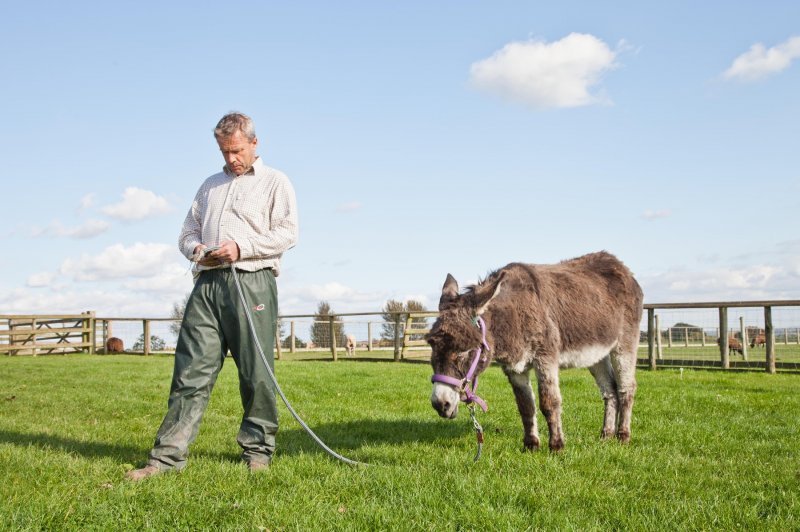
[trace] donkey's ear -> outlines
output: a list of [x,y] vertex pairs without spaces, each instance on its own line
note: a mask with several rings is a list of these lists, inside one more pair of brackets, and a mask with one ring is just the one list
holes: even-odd
[[442,289],[442,292],[439,303],[439,311],[443,310],[458,297],[459,286],[456,280],[452,275],[448,273],[447,277]]
[[490,304],[502,291],[506,273],[504,270],[493,282],[484,287],[485,289],[475,294],[475,316],[482,316]]

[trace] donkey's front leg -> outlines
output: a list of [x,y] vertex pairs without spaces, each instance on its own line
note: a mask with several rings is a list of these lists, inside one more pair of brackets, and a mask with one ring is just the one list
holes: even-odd
[[551,452],[563,450],[564,444],[561,419],[561,409],[562,401],[559,384],[559,369],[557,363],[548,363],[546,362],[536,366],[540,404],[540,407],[547,421],[549,430],[549,447]]
[[524,436],[523,440],[524,446],[524,450],[534,451],[539,449],[540,445],[536,415],[536,410],[535,401],[532,388],[529,377],[529,372],[517,373],[511,370],[503,369],[513,389],[518,409],[522,420]]

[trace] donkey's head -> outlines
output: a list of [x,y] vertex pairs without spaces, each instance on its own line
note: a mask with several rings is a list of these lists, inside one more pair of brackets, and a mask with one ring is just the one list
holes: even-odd
[[[500,292],[504,274],[493,275],[483,282],[468,288],[464,294],[459,294],[458,282],[449,273],[442,290],[439,306],[440,314],[426,338],[432,349],[431,362],[435,375],[450,377],[449,381],[461,381],[468,377],[468,373],[478,349],[482,347],[483,333],[478,325],[477,319],[484,314],[491,300]],[[465,399],[464,384],[438,382],[434,382],[431,398],[431,404],[441,417],[453,419],[457,415],[459,401]],[[474,373],[470,380],[474,382],[475,378],[489,366],[493,353],[483,348]]]

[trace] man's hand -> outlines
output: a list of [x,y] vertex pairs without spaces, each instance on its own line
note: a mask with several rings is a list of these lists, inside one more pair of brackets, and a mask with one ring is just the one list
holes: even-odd
[[201,244],[195,250],[195,256],[200,252],[201,256],[198,262],[200,265],[208,267],[215,267],[220,265],[237,261],[240,255],[240,251],[238,246],[234,240],[228,240],[220,243],[219,248],[206,254],[204,251],[208,247]]

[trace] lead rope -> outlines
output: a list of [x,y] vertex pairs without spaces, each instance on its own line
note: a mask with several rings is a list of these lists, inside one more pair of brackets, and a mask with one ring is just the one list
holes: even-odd
[[473,404],[469,404],[468,407],[470,415],[476,434],[477,447],[477,451],[475,456],[472,462],[477,462],[480,458],[482,454],[482,448],[484,440],[484,432],[482,427],[478,421],[475,414],[475,409]]
[[273,384],[275,385],[276,390],[289,411],[295,419],[315,442],[327,452],[331,456],[351,466],[367,466],[368,464],[347,458],[337,453],[325,444],[302,419],[295,411],[282,391],[272,370],[269,365],[257,336],[254,324],[233,262],[230,267],[241,302],[243,306],[245,315],[247,319],[252,337],[256,345],[257,350]]

